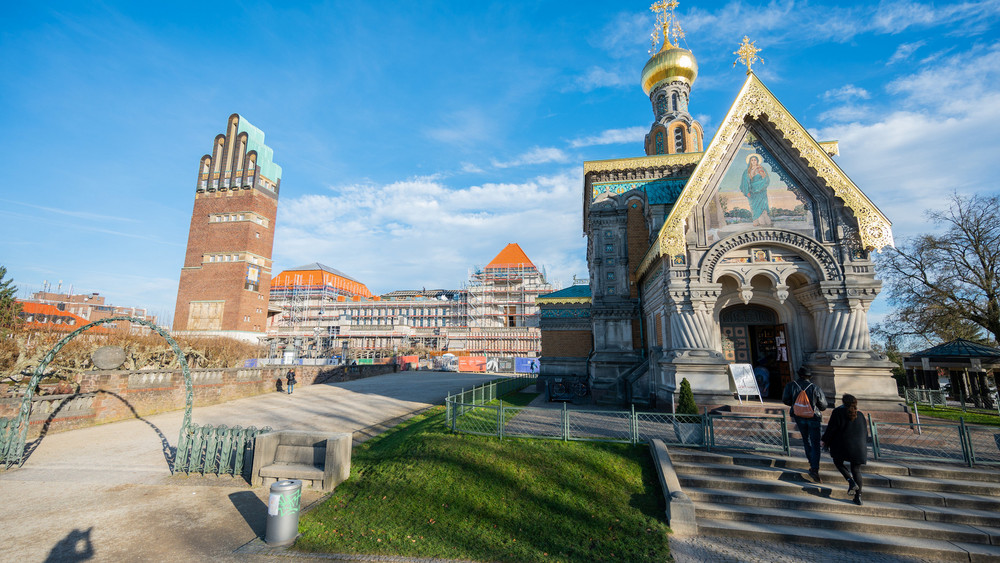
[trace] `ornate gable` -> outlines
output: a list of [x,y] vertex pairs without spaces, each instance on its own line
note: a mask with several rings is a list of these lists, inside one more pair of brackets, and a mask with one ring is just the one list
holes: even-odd
[[[852,211],[859,226],[859,235],[863,246],[869,250],[893,245],[890,222],[837,165],[828,153],[782,105],[751,71],[727,115],[660,230],[655,244],[639,266],[640,276],[658,257],[665,256],[682,259],[685,251],[685,224],[708,191],[718,186],[723,194],[730,193],[734,204],[738,201],[746,212],[737,212],[740,216],[749,214],[749,224],[754,225],[754,210],[749,197],[742,196],[737,179],[732,187],[727,182],[731,173],[749,168],[754,154],[759,158],[755,165],[764,168],[765,172],[757,175],[758,180],[765,176],[782,189],[780,195],[787,195],[788,205],[782,205],[781,222],[796,231],[811,228],[810,219],[798,216],[810,205],[801,188],[773,156],[746,127],[748,121],[768,122],[783,139],[783,143],[799,154],[804,166],[813,170],[817,181],[824,184]],[[721,230],[740,223],[732,220],[734,208],[730,208],[730,224],[726,226],[724,210],[713,219]],[[725,163],[729,168],[719,177],[719,167]],[[722,207],[716,196],[709,201]],[[796,209],[795,199],[804,209]],[[711,223],[709,216],[706,225]]]

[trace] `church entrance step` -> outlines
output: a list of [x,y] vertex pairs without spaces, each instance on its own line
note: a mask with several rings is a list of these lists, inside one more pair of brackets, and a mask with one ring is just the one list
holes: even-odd
[[874,462],[865,466],[863,505],[855,505],[843,478],[828,460],[820,464],[823,483],[816,483],[807,475],[808,464],[803,457],[741,452],[715,452],[675,447],[668,451],[681,488],[693,502],[699,534],[809,543],[829,543],[849,548],[944,561],[1000,561],[1000,483],[995,472],[946,464],[941,465]]
[[932,559],[936,561],[1000,561],[1000,546],[902,536],[789,526],[725,520],[699,519],[699,534],[718,535],[779,542],[788,541],[807,544],[828,545],[852,549]]

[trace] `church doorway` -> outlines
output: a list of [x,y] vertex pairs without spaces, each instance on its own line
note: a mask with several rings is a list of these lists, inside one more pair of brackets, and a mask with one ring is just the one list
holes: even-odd
[[765,307],[753,305],[735,305],[722,310],[720,314],[723,354],[726,360],[731,363],[747,363],[753,365],[763,397],[768,398],[780,399],[783,388],[791,379],[786,326],[779,322],[775,311]]

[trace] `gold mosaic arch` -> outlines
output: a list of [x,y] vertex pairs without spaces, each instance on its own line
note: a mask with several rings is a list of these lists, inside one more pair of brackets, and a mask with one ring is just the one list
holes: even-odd
[[[832,159],[824,149],[795,119],[752,72],[748,77],[718,132],[695,169],[687,185],[673,207],[658,236],[658,256],[674,256],[684,253],[685,243],[684,224],[706,188],[709,180],[739,131],[746,116],[757,119],[764,113],[768,119],[817,174],[853,212],[858,222],[861,241],[865,248],[880,250],[893,244],[890,222],[847,176]],[[640,268],[649,264],[656,256],[647,255]]]

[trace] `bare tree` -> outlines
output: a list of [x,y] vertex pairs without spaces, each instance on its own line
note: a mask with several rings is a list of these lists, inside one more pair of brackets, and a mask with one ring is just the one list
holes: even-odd
[[926,212],[929,222],[944,229],[936,234],[924,234],[908,240],[895,249],[888,250],[878,260],[888,300],[896,308],[887,318],[880,330],[901,336],[918,336],[931,343],[961,338],[997,344],[1000,340],[1000,194],[965,196],[954,194],[948,210]]

